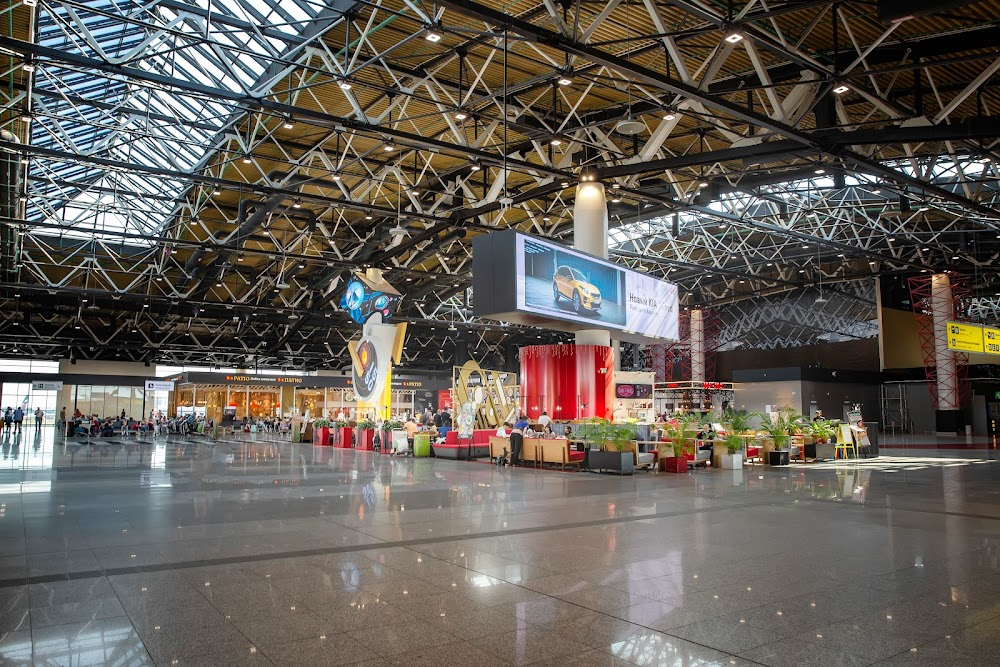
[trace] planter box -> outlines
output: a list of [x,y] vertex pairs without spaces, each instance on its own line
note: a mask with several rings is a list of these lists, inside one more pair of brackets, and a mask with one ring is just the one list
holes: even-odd
[[591,450],[588,456],[588,464],[590,469],[601,471],[616,471],[620,474],[633,474],[634,470],[634,455],[630,452],[624,452],[620,453],[616,451],[608,452],[603,451]]
[[351,448],[353,445],[353,430],[349,427],[341,427],[336,429],[335,428],[334,441],[334,446],[338,448]]
[[674,456],[661,459],[661,469],[663,472],[687,474],[688,470],[688,461],[686,457],[680,456],[681,457]]
[[331,443],[331,429],[328,427],[319,427],[313,429],[313,444],[320,446],[329,446]]
[[774,466],[784,466],[789,465],[789,450],[773,450],[768,453],[768,464]]
[[358,444],[355,448],[369,451],[374,451],[374,441],[375,429],[358,429],[359,433]]
[[741,470],[743,466],[743,456],[741,452],[736,454],[724,454],[721,458],[721,468],[731,470]]

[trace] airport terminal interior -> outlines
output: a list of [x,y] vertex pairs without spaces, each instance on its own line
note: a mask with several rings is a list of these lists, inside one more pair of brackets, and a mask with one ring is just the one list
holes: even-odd
[[145,665],[517,665],[715,667],[986,666],[1000,663],[1000,0],[515,0],[497,5],[476,0],[11,0],[0,8],[0,577],[0,666]]

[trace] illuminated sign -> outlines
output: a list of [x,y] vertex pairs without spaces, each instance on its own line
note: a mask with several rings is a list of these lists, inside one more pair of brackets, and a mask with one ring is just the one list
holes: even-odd
[[952,350],[966,352],[976,352],[980,353],[984,352],[983,330],[981,326],[952,322],[946,322],[947,334],[947,347]]
[[286,376],[271,377],[267,377],[244,375],[226,375],[225,380],[229,382],[246,383],[251,383],[274,382],[280,384],[301,384],[303,381],[301,377]]

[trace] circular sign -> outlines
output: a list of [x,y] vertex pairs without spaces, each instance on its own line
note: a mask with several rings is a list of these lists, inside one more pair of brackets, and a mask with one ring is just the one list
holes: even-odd
[[625,384],[621,384],[617,386],[616,394],[620,398],[630,398],[634,396],[635,390],[634,385]]
[[366,400],[370,398],[378,383],[378,366],[375,346],[371,340],[363,339],[358,347],[357,352],[360,368],[354,368],[354,384],[356,392],[361,400]]
[[363,284],[357,280],[353,280],[348,284],[344,299],[347,310],[356,310],[360,308],[364,300],[365,295],[364,293],[365,289]]

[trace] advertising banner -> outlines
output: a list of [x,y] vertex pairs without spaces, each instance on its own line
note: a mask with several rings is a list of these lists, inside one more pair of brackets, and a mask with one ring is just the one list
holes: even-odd
[[592,325],[596,328],[617,330],[650,338],[678,340],[678,291],[675,285],[549,241],[517,234],[515,242],[516,309],[536,315]]

